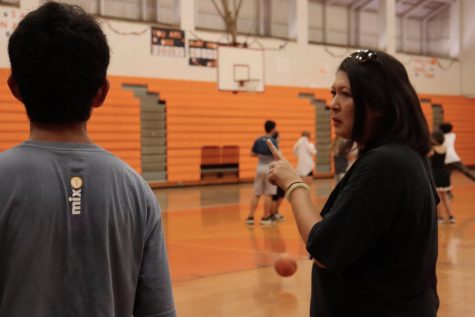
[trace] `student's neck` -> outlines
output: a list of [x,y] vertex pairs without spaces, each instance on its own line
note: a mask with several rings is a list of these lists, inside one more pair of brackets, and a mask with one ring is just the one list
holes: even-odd
[[41,124],[30,122],[30,135],[29,140],[34,141],[64,142],[79,143],[92,143],[92,142],[88,135],[87,130],[87,126],[85,122],[62,125]]

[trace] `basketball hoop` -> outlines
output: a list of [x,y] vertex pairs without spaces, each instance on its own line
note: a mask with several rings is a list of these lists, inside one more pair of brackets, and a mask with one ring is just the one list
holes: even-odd
[[242,80],[235,80],[235,83],[236,81],[239,88],[239,90],[233,90],[232,93],[234,94],[238,94],[239,91],[243,91],[246,83],[249,80],[240,79]]
[[238,79],[240,80],[235,80],[236,83],[239,88],[239,91],[256,92],[260,91],[259,90],[259,85],[261,81],[258,79]]
[[241,79],[239,80],[235,80],[237,89],[233,90],[233,94],[237,94],[239,92],[259,92],[259,84],[262,82],[258,79]]
[[233,92],[233,94],[240,92],[264,92],[264,54],[263,50],[218,46],[218,90],[227,90]]

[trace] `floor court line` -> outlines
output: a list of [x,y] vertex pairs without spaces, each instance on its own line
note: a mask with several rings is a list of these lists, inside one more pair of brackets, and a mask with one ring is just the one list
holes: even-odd
[[[310,278],[312,263],[304,258],[306,254],[305,245],[300,239],[288,202],[284,201],[280,210],[287,220],[269,227],[262,227],[256,223],[251,231],[245,224],[252,192],[252,183],[235,185],[198,187],[184,191],[179,189],[161,190],[158,196],[167,199],[164,205],[164,223],[172,275],[178,276],[173,282],[177,309],[180,316],[247,317],[271,316],[275,317],[308,316],[310,293]],[[475,184],[465,179],[462,175],[455,173],[453,177],[455,199],[452,206],[457,218],[457,224],[439,224],[439,239],[438,286],[441,303],[438,317],[474,316],[475,308],[474,294],[475,284],[475,251],[473,247],[475,240],[474,212],[475,208]],[[294,276],[285,279],[278,276],[272,266],[277,253],[287,251],[298,259],[298,269]],[[327,197],[321,193],[329,193],[335,182],[330,179],[318,179],[311,185],[316,209],[320,210]],[[260,217],[262,213],[262,199],[255,216]]]

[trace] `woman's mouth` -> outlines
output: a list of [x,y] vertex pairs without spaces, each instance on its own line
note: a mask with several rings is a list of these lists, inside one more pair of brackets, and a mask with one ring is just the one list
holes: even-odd
[[334,126],[339,125],[343,124],[342,123],[342,121],[338,119],[334,118],[332,118],[332,122]]

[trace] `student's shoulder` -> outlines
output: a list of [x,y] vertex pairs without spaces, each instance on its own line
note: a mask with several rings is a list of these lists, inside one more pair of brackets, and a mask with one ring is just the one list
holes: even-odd
[[266,139],[270,137],[267,137],[269,136],[264,135],[257,137],[255,140],[255,142],[265,142]]
[[122,171],[122,173],[129,175],[134,178],[141,179],[143,179],[142,178],[138,172],[130,165],[126,162],[112,153],[105,150],[102,153],[101,157],[97,158],[105,168],[110,167],[119,171]]
[[275,146],[277,143],[276,139],[270,136],[264,135],[262,135],[255,139],[254,144],[256,146],[261,146],[265,145],[265,147],[267,147],[266,142],[267,139],[270,139]]
[[152,191],[147,181],[130,165],[124,161],[120,158],[109,152],[105,151],[105,152],[103,157],[97,160],[101,162],[100,165],[106,170],[108,169],[110,174],[114,175],[122,179],[131,186],[136,190],[143,193],[147,196],[154,196]]
[[255,145],[259,143],[262,137],[258,137],[254,139],[253,145]]
[[29,160],[29,158],[25,153],[25,149],[24,149],[20,146],[16,146],[14,147],[6,150],[2,152],[0,152],[0,168],[7,169],[8,169],[12,166],[21,164],[24,160]]

